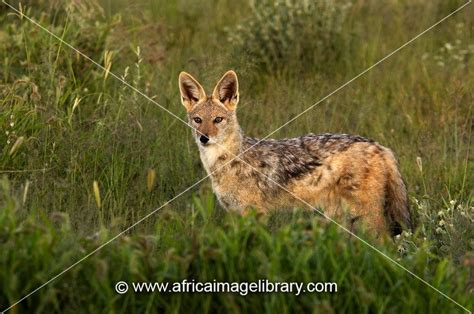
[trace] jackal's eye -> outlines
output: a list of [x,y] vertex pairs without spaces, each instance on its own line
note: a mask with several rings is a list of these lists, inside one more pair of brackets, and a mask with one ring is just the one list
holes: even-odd
[[215,123],[219,123],[223,121],[223,117],[216,117],[214,120]]
[[202,121],[202,119],[198,117],[194,117],[196,118],[193,118],[194,122],[200,124]]

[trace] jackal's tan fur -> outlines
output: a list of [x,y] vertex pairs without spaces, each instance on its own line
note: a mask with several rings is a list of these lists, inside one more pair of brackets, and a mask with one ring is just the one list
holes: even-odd
[[[350,225],[359,220],[377,235],[389,230],[392,234],[400,232],[400,226],[411,227],[411,219],[407,204],[406,188],[399,172],[397,162],[391,150],[367,138],[344,134],[311,134],[296,138],[279,140],[259,140],[244,136],[237,121],[236,108],[239,100],[238,81],[235,72],[229,71],[220,79],[211,96],[207,96],[202,87],[191,75],[183,72],[178,76],[182,102],[187,111],[189,122],[195,129],[194,136],[198,144],[202,162],[208,174],[212,173],[211,177],[213,189],[221,204],[226,208],[244,213],[248,208],[255,208],[264,212],[274,208],[306,207],[291,194],[323,210],[329,216],[341,222],[345,219]],[[240,158],[233,159],[240,154]]]

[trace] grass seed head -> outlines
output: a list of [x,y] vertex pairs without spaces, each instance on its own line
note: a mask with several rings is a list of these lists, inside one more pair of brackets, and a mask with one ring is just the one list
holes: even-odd
[[99,209],[100,207],[101,209],[101,198],[100,194],[99,185],[97,181],[95,179],[93,182],[93,191],[96,203]]
[[147,179],[147,189],[150,193],[151,192],[154,186],[155,181],[156,177],[156,171],[154,169],[150,169],[148,170]]
[[10,148],[9,156],[13,156],[19,149],[22,145],[24,141],[24,137],[23,136],[19,136],[21,137],[18,137],[11,149]]

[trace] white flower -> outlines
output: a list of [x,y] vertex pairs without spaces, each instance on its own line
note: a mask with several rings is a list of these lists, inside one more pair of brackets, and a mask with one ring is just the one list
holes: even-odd
[[403,253],[407,251],[406,250],[401,244],[397,249],[399,253]]

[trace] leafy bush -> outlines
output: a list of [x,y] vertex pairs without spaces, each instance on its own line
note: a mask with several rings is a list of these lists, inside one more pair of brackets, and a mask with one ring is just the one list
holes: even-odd
[[322,62],[327,58],[333,58],[342,47],[336,47],[336,43],[340,34],[350,3],[333,0],[309,1],[279,0],[275,1],[266,0],[252,2],[252,12],[250,17],[244,22],[238,25],[235,30],[228,30],[229,35],[228,40],[237,47],[238,52],[246,52],[257,63],[268,69],[278,68],[294,59],[295,63],[307,67],[309,63],[311,68]]
[[430,250],[438,256],[446,256],[455,261],[460,262],[474,252],[474,228],[472,228],[474,221],[474,206],[469,203],[462,203],[452,199],[448,204],[441,206],[437,212],[434,208],[429,208],[429,203],[425,201],[420,201],[416,200],[417,211],[420,215],[420,225],[419,236],[427,239],[434,244]]

